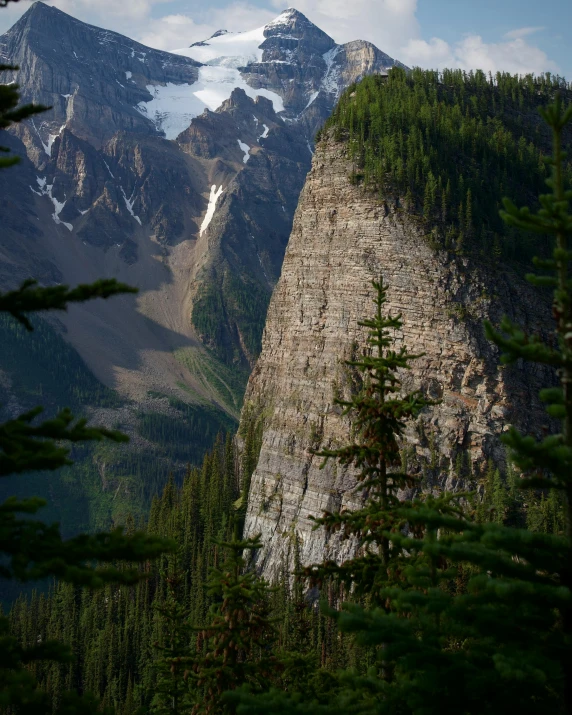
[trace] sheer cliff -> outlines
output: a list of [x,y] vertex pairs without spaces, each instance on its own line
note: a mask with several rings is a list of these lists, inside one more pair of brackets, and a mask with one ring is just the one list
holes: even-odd
[[[220,31],[211,38],[174,52],[157,51],[116,33],[83,23],[46,3],[36,1],[0,41],[1,63],[19,65],[18,72],[4,72],[1,81],[19,83],[22,102],[39,102],[52,108],[7,131],[2,143],[22,158],[20,165],[0,174],[0,210],[4,227],[0,241],[0,286],[5,290],[32,276],[44,284],[89,282],[100,277],[115,277],[139,288],[139,294],[73,307],[36,336],[57,350],[63,362],[61,374],[71,374],[77,364],[83,365],[82,375],[92,373],[104,396],[111,387],[116,397],[103,405],[95,390],[85,390],[75,408],[101,422],[122,428],[132,436],[130,449],[138,466],[104,455],[100,464],[90,457],[95,475],[89,487],[90,501],[100,503],[105,492],[116,506],[122,493],[136,514],[134,493],[143,487],[147,498],[175,465],[199,460],[219,432],[235,427],[248,373],[257,355],[268,301],[280,271],[297,201],[311,162],[314,131],[330,114],[342,89],[366,73],[383,72],[398,63],[365,41],[339,45],[296,10],[287,10],[268,25],[249,32]],[[56,377],[47,379],[40,359],[30,362],[5,352],[0,360],[0,403],[24,409],[33,405],[19,401],[20,370],[27,371],[26,385],[40,385],[46,407],[69,402]],[[159,450],[159,466],[148,457],[149,441]],[[119,465],[110,479],[110,462]],[[55,389],[47,396],[48,381]]]
[[372,280],[381,277],[389,284],[389,311],[403,314],[404,332],[395,336],[397,347],[404,341],[412,353],[423,353],[403,380],[407,388],[419,388],[440,403],[426,410],[415,424],[411,424],[404,443],[404,456],[414,461],[426,485],[455,490],[461,479],[458,455],[468,455],[474,466],[490,458],[504,459],[498,436],[512,424],[535,430],[545,419],[536,397],[539,385],[551,379],[550,373],[539,374],[527,366],[499,367],[497,350],[485,338],[481,322],[487,318],[497,323],[505,312],[535,333],[549,320],[549,308],[516,273],[485,267],[482,263],[435,247],[423,223],[399,207],[399,201],[380,199],[379,193],[352,181],[356,164],[349,157],[348,144],[331,129],[318,146],[298,207],[280,278],[270,303],[261,354],[248,383],[241,431],[257,420],[263,432],[259,458],[251,480],[245,534],[261,533],[265,545],[258,562],[264,574],[275,577],[283,562],[292,560],[294,544],[298,541],[302,563],[341,558],[353,546],[312,528],[311,516],[353,505],[355,498],[353,473],[330,462],[321,470],[321,459],[312,453],[321,447],[343,444],[350,435],[350,424],[333,404],[334,397],[350,393],[355,376],[343,363],[364,347],[364,331],[357,323],[372,311]]

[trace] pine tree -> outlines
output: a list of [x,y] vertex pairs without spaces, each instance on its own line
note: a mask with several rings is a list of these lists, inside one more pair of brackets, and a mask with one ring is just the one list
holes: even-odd
[[236,520],[234,539],[227,541],[216,541],[217,545],[226,555],[222,564],[212,569],[209,577],[208,592],[214,602],[210,609],[206,627],[200,629],[198,642],[204,653],[198,656],[191,674],[196,684],[196,695],[193,714],[215,715],[236,712],[233,700],[223,701],[222,694],[244,686],[255,692],[267,690],[273,674],[280,667],[271,650],[276,638],[275,629],[270,618],[271,604],[269,586],[248,565],[244,554],[250,554],[263,546],[258,538],[239,539],[240,522]]
[[[290,695],[243,696],[242,714],[272,711],[278,713],[336,713],[436,715],[446,712],[478,715],[514,712],[535,714],[543,712],[572,713],[572,597],[570,559],[572,548],[570,534],[537,533],[496,523],[478,523],[467,517],[451,495],[429,496],[395,504],[393,521],[385,522],[376,541],[381,545],[385,536],[393,553],[407,553],[391,581],[385,579],[383,550],[370,552],[371,562],[363,560],[361,569],[342,570],[355,584],[355,594],[373,582],[370,573],[381,572],[384,578],[372,608],[356,602],[333,614],[341,631],[354,635],[359,644],[378,650],[378,667],[360,675],[348,671],[343,676],[344,689],[326,706]],[[487,324],[487,333],[502,348],[504,362],[527,358],[558,368],[562,387],[541,392],[551,415],[562,420],[562,431],[538,441],[511,430],[505,440],[522,470],[533,474],[520,481],[520,487],[562,491],[570,514],[572,451],[569,428],[572,406],[567,374],[572,365],[572,283],[567,274],[572,255],[568,242],[572,236],[571,191],[565,191],[562,184],[561,131],[572,118],[572,108],[563,113],[559,99],[543,113],[554,132],[552,194],[541,198],[542,209],[536,216],[505,201],[505,219],[521,227],[555,235],[556,245],[552,261],[537,261],[537,265],[551,269],[556,276],[529,278],[538,285],[551,285],[555,290],[554,313],[557,325],[557,346],[547,345],[505,320],[500,333]],[[490,475],[497,510],[504,510],[504,496],[494,470]],[[342,519],[330,514],[322,523],[352,525],[351,513]],[[379,526],[373,517],[368,524],[373,531]],[[328,571],[335,574],[337,566],[329,565]],[[377,568],[370,563],[377,558]]]
[[553,134],[553,155],[546,163],[551,166],[551,177],[546,181],[552,192],[540,197],[541,208],[535,215],[526,207],[518,209],[508,198],[504,200],[503,218],[510,226],[554,237],[555,245],[551,259],[534,259],[536,267],[550,273],[546,275],[529,274],[526,279],[534,285],[554,289],[553,314],[556,323],[555,340],[549,344],[537,336],[530,336],[519,326],[504,318],[500,332],[486,323],[487,334],[502,350],[501,361],[507,365],[521,359],[556,368],[559,378],[560,386],[545,389],[539,395],[547,405],[547,413],[561,423],[561,430],[540,440],[521,434],[513,427],[503,440],[511,450],[514,463],[530,476],[521,483],[523,488],[538,488],[563,494],[565,504],[565,538],[560,541],[560,557],[551,563],[551,569],[564,592],[558,604],[563,641],[558,664],[564,683],[564,710],[572,713],[572,572],[569,555],[572,551],[572,279],[570,275],[570,263],[572,259],[572,190],[564,186],[564,162],[566,155],[562,148],[563,129],[572,121],[572,104],[563,110],[561,97],[558,93],[553,104],[540,111]]
[[402,471],[400,441],[408,420],[416,418],[422,409],[431,404],[418,390],[401,396],[401,382],[397,371],[409,369],[411,362],[420,356],[410,354],[405,346],[397,351],[393,349],[394,334],[402,328],[401,316],[385,316],[384,309],[387,299],[387,286],[374,280],[375,298],[375,317],[358,323],[368,329],[367,349],[359,359],[346,362],[350,366],[363,374],[363,388],[348,400],[336,399],[336,403],[343,407],[343,415],[351,416],[353,429],[359,438],[355,443],[336,449],[325,449],[317,454],[324,457],[323,467],[329,459],[334,459],[345,467],[352,465],[356,468],[359,488],[367,498],[367,505],[358,511],[327,514],[316,523],[333,532],[341,531],[343,538],[356,538],[363,554],[340,565],[333,563],[310,567],[305,572],[314,579],[332,578],[377,602],[380,590],[392,581],[392,572],[404,554],[390,534],[400,531],[405,525],[397,511],[400,490],[415,487],[417,479]]
[[[10,84],[0,84],[0,130],[8,128],[11,124],[20,122],[38,113],[43,112],[50,108],[42,105],[38,105],[30,104],[18,106],[20,97],[19,90],[19,86],[15,83]],[[10,167],[19,162],[19,157],[15,156],[0,158],[0,169]],[[16,71],[20,68],[12,65],[0,64],[0,72],[12,71]],[[0,152],[9,153],[9,151],[6,147],[0,146]],[[0,7],[5,6],[8,0],[0,0]]]
[[155,607],[163,622],[165,631],[163,644],[156,642],[154,646],[161,656],[153,663],[158,676],[153,688],[153,697],[150,710],[158,715],[181,715],[190,711],[192,704],[188,681],[189,673],[195,654],[193,630],[189,620],[189,612],[182,602],[182,574],[176,573],[170,576],[162,574],[169,588],[165,605]]

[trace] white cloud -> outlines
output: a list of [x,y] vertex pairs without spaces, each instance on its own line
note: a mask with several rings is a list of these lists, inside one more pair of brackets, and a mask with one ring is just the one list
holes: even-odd
[[[545,28],[534,26],[527,26],[508,31],[500,42],[485,42],[479,34],[467,34],[454,44],[437,37],[424,41],[417,18],[417,0],[266,0],[267,7],[260,7],[246,0],[234,0],[222,8],[191,0],[184,3],[171,0],[120,0],[116,2],[96,3],[91,0],[50,0],[50,4],[84,21],[119,32],[150,46],[167,50],[186,46],[198,40],[205,39],[220,28],[236,31],[248,30],[263,25],[287,7],[293,5],[338,42],[346,42],[357,38],[371,41],[384,51],[408,64],[431,68],[456,67],[464,69],[502,70],[520,74],[546,71],[559,72],[560,68],[539,48],[525,39]],[[6,30],[29,6],[28,2],[11,3],[0,12],[0,32]],[[162,16],[162,5],[171,12]]]
[[525,37],[536,33],[545,29],[545,26],[534,26],[532,27],[524,27],[515,29],[505,33],[503,37],[508,40],[516,39]]
[[399,58],[407,64],[437,69],[448,67],[464,69],[481,69],[486,72],[504,71],[516,74],[538,73],[547,71],[559,73],[560,69],[556,63],[549,59],[544,51],[528,43],[521,37],[497,43],[485,43],[480,35],[470,34],[452,45],[438,38],[433,38],[428,42],[420,39],[410,40],[399,53]]
[[[50,0],[46,4],[57,8],[80,20],[107,29],[115,31],[155,48],[167,50],[186,46],[196,41],[205,39],[221,28],[237,31],[249,30],[264,25],[278,14],[274,9],[257,7],[241,0],[230,2],[225,8],[208,6],[201,2],[174,3],[170,0],[120,0],[116,2],[96,3],[92,0]],[[11,3],[0,11],[0,33],[6,31],[30,6],[30,2]],[[184,12],[161,15],[161,5],[170,5],[172,10],[173,4],[184,6]]]
[[[52,0],[46,4],[59,9],[82,21],[134,37],[145,26],[149,24],[151,12],[154,6],[169,2],[169,0],[121,0],[117,2],[96,3],[91,0]],[[7,30],[30,6],[32,2],[20,2],[16,3],[10,3],[8,7],[0,10],[0,32]]]
[[241,31],[253,29],[262,26],[275,17],[277,13],[240,2],[234,2],[223,9],[219,8],[210,8],[208,12],[202,15],[203,22],[196,23],[191,16],[187,14],[168,15],[150,23],[148,29],[144,31],[136,38],[144,44],[160,49],[169,50],[187,46],[194,42],[206,39],[218,29],[227,29],[233,31]]
[[196,24],[193,19],[186,15],[178,14],[176,15],[167,15],[153,22],[149,29],[143,31],[141,35],[137,39],[144,44],[155,48],[168,50],[186,46],[199,39],[204,39],[212,34],[216,30],[210,25]]

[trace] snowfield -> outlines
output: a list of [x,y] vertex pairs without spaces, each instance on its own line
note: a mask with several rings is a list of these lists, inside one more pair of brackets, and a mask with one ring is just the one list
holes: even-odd
[[243,159],[243,163],[246,164],[248,161],[250,157],[250,146],[239,139],[238,138],[238,143],[240,147],[240,148],[244,153]]
[[207,108],[214,111],[231,96],[233,90],[238,87],[244,90],[247,95],[253,99],[260,95],[272,101],[275,112],[285,111],[283,101],[279,95],[269,90],[252,88],[244,80],[237,69],[223,66],[204,66],[199,68],[199,79],[193,84],[179,84],[169,83],[165,86],[157,85],[147,85],[147,89],[152,96],[151,100],[139,103],[135,109],[153,121],[158,131],[164,132],[166,138],[172,140],[190,126],[193,118],[201,114]]
[[207,229],[214,215],[217,201],[219,197],[222,193],[223,189],[222,185],[217,189],[215,184],[212,184],[210,192],[209,201],[206,213],[201,225],[200,232],[200,236],[202,236],[203,232]]
[[191,47],[174,50],[174,53],[195,59],[201,63],[236,68],[255,62],[261,62],[263,51],[259,46],[265,41],[264,26],[251,31],[238,33],[228,32],[209,39],[204,42]]

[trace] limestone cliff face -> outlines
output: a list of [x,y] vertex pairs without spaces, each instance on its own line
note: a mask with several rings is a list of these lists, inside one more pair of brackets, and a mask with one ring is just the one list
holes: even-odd
[[513,274],[485,271],[467,260],[434,251],[415,219],[349,181],[351,166],[345,155],[345,146],[330,139],[320,142],[297,209],[281,275],[271,301],[263,341],[263,350],[248,384],[243,421],[259,416],[264,426],[260,456],[251,483],[246,524],[247,536],[261,532],[265,546],[258,563],[267,576],[275,575],[284,559],[290,559],[296,534],[299,539],[303,564],[343,556],[352,547],[313,529],[309,516],[351,505],[356,499],[354,474],[330,462],[320,470],[321,459],[313,455],[312,449],[345,443],[349,435],[349,422],[332,403],[336,395],[349,394],[353,375],[343,363],[363,347],[365,336],[357,321],[372,313],[372,279],[382,277],[389,285],[389,311],[403,314],[404,332],[396,337],[397,347],[404,342],[413,353],[425,353],[404,377],[405,388],[420,388],[441,403],[428,409],[409,429],[405,446],[428,484],[454,490],[458,485],[457,454],[469,452],[473,463],[481,463],[490,456],[504,457],[498,437],[511,423],[534,431],[545,419],[535,397],[539,386],[552,378],[528,366],[498,367],[498,350],[486,340],[482,327],[484,317],[498,323],[504,311],[534,332],[549,324],[549,312],[532,289]]

